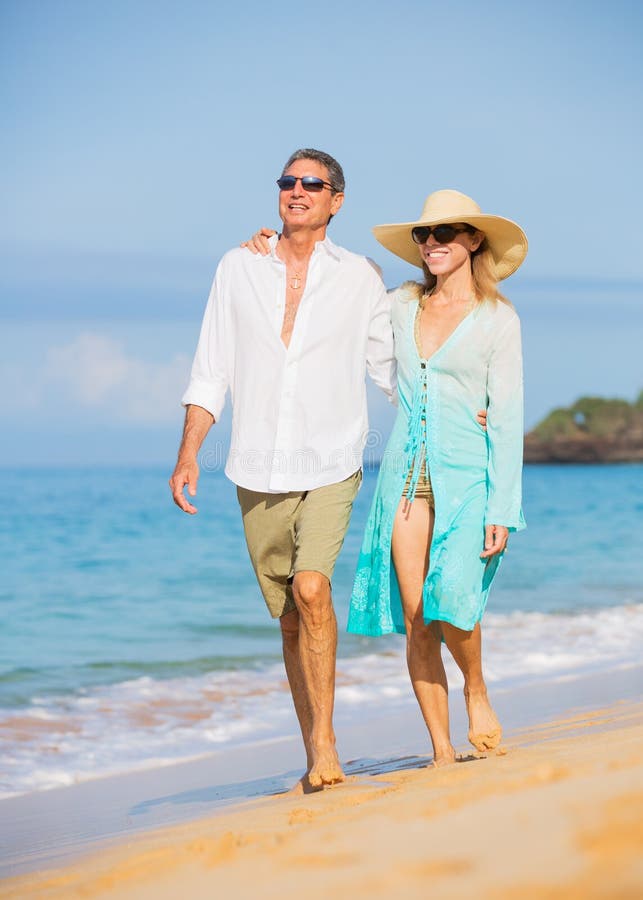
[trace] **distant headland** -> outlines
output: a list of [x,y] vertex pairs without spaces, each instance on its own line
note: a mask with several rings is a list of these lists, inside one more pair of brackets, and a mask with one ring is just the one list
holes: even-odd
[[607,463],[643,461],[643,390],[633,404],[621,399],[608,399],[597,397],[582,397],[570,407],[555,409],[530,432],[525,436],[524,457],[526,463]]

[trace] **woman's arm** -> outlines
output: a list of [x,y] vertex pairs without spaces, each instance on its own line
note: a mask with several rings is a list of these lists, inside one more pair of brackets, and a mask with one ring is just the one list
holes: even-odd
[[268,241],[270,237],[277,233],[275,230],[264,227],[254,234],[249,240],[242,242],[240,246],[249,250],[255,255],[258,253],[264,256],[268,254],[270,250],[270,246]]
[[487,469],[488,493],[484,527],[503,526],[511,531],[519,530],[526,527],[521,507],[522,495],[523,418],[523,380],[520,323],[517,315],[512,315],[496,338],[488,368],[487,392],[488,396],[487,434],[489,451]]

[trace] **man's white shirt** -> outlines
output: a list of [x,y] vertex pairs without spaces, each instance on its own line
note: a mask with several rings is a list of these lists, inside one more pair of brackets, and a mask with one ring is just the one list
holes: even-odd
[[395,364],[389,299],[380,275],[370,260],[334,245],[328,237],[315,245],[288,349],[281,340],[286,291],[286,265],[276,255],[277,236],[272,237],[268,256],[255,255],[242,248],[229,251],[219,263],[209,296],[188,388],[181,402],[206,408],[217,422],[224,408],[226,393],[230,390],[232,405],[231,443],[225,470],[228,477],[239,486],[262,492],[305,491],[344,480],[360,468],[368,429],[365,372],[396,402]]

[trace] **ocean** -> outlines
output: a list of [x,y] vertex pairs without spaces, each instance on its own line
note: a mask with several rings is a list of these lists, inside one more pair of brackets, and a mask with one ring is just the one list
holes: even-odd
[[[4,470],[0,543],[2,550],[0,668],[0,797],[8,797],[201,757],[223,747],[248,748],[298,732],[281,661],[279,628],[266,612],[247,557],[234,488],[220,471],[204,471],[199,483],[198,516],[187,517],[173,505],[167,484],[168,472],[159,468],[19,469]],[[486,673],[490,693],[533,682],[554,686],[561,680],[618,669],[640,679],[640,647],[643,642],[643,557],[640,534],[643,521],[643,465],[617,466],[529,466],[524,471],[524,503],[528,529],[514,537],[493,588],[483,626]],[[347,607],[359,545],[377,472],[367,469],[333,583],[340,633],[335,726],[375,719],[415,704],[404,662],[404,639],[398,635],[369,640],[345,634]],[[449,684],[460,685],[460,675],[448,661]]]

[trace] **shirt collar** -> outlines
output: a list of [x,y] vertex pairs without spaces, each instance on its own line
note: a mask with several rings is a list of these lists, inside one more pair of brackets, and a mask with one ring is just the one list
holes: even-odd
[[[313,254],[321,251],[339,261],[341,260],[341,248],[340,248],[330,240],[327,234],[324,240],[316,242],[314,247]],[[269,238],[270,253],[273,258],[278,259],[276,255],[276,251],[279,235],[276,234]]]

